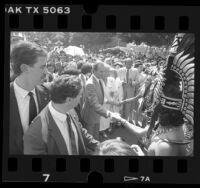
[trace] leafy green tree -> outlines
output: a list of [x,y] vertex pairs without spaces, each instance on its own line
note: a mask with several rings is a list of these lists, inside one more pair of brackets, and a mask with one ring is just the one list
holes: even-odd
[[131,43],[133,42],[138,45],[142,43],[146,43],[147,45],[152,46],[164,47],[168,48],[171,44],[173,40],[175,34],[163,33],[108,33],[100,32],[96,33],[82,32],[23,32],[27,39],[28,40],[36,42],[41,45],[47,47],[48,51],[52,50],[55,46],[57,46],[58,41],[60,41],[64,47],[66,47],[70,45],[78,46],[82,45],[85,47],[84,51],[90,50],[96,52],[97,52],[101,49],[109,48],[117,46],[126,46],[127,43]]

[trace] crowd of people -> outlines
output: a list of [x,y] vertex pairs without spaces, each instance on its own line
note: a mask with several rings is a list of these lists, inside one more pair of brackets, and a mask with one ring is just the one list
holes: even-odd
[[[182,112],[164,108],[160,103],[155,91],[163,79],[163,72],[166,68],[167,57],[163,58],[156,55],[150,59],[144,56],[134,57],[127,54],[113,54],[109,53],[89,54],[82,56],[69,56],[63,50],[47,52],[39,45],[26,41],[20,41],[12,46],[10,70],[10,109],[9,148],[10,154],[31,154],[38,155],[42,154],[55,155],[135,155],[142,156],[146,155],[155,156],[163,156],[192,155],[193,149],[191,139],[186,139],[185,133],[192,127],[191,123],[186,119]],[[126,144],[126,138],[122,138],[110,139],[109,136],[118,128],[126,129],[137,138],[138,143],[133,145]],[[177,94],[172,88],[169,93]],[[157,116],[153,114],[158,111]]]

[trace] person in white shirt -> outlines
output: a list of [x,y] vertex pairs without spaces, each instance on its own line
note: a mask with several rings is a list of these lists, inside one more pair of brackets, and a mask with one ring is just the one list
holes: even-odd
[[29,129],[24,136],[24,154],[45,155],[84,155],[89,153],[89,151],[95,150],[95,148],[99,143],[92,136],[88,134],[86,129],[83,128],[81,124],[78,120],[74,113],[74,107],[76,107],[79,102],[82,95],[83,89],[82,81],[78,76],[66,75],[61,75],[53,81],[51,88],[51,101],[34,120],[31,125]]
[[[122,86],[121,81],[117,76],[117,71],[114,69],[110,67],[108,69],[109,72],[108,76],[104,82],[103,86],[105,95],[104,100],[104,106],[107,110],[121,114],[121,109],[122,105],[120,105],[121,100],[122,102],[123,96],[123,90]],[[100,122],[100,130],[104,138],[107,138],[107,132],[109,135],[112,131],[113,126],[112,125],[117,121],[110,118],[107,118],[101,117]]]

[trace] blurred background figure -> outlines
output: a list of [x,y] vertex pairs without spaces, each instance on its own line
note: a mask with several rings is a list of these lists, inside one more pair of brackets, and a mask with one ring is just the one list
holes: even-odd
[[118,138],[119,139],[110,139],[100,143],[96,149],[96,150],[93,155],[108,156],[139,156],[139,151],[134,148],[136,147],[131,147],[130,145]]
[[[120,103],[123,99],[123,90],[122,83],[118,76],[117,71],[116,69],[112,68],[110,70],[110,74],[108,78],[107,79],[107,91],[108,97],[109,99],[107,103],[108,107],[112,112],[116,112],[122,115],[122,105]],[[110,132],[114,131],[112,129],[117,126],[117,127],[121,125],[115,120],[112,120],[109,132]]]
[[[113,92],[111,86],[112,85],[108,82],[111,81],[108,79],[111,73],[111,66],[105,63],[104,65],[105,67],[104,75],[102,80],[103,80],[102,84],[104,92],[104,101],[103,105],[105,109],[113,112],[110,102],[111,104],[113,101]],[[100,134],[103,138],[104,139],[108,138],[108,135],[107,135],[111,130],[110,126],[111,122],[111,118],[106,118],[102,116],[100,119],[100,128],[99,130]]]
[[[138,95],[141,90],[141,88],[144,84],[147,77],[147,75],[142,71],[144,70],[143,63],[141,61],[137,61],[135,65],[135,68],[139,69],[138,70],[138,84],[136,86],[136,95]],[[136,102],[136,106],[135,106],[136,108],[134,114],[135,112],[134,118],[135,124],[140,126],[141,126],[141,124],[139,125],[139,120],[138,122],[140,114],[139,109],[138,111],[141,101],[141,99]]]
[[89,79],[92,74],[92,65],[87,63],[84,64],[83,63],[80,69],[80,72],[79,77],[81,78],[83,85],[83,92],[82,96],[80,100],[80,108],[81,112],[83,110],[83,106],[85,102],[86,96],[86,90],[85,92],[86,87],[86,83],[88,79]]
[[55,77],[57,76],[55,72],[55,66],[52,64],[47,64],[46,67],[47,65],[47,69],[46,78],[44,82],[52,82]]
[[118,61],[119,62],[114,63],[114,65],[113,65],[116,70],[117,70],[123,67],[123,64],[122,63]]
[[[133,60],[130,58],[126,58],[125,61],[125,67],[119,69],[118,71],[118,75],[122,82],[123,90],[123,92],[124,100],[130,98],[135,97],[136,95],[136,88],[139,82],[138,81],[138,74],[139,74],[137,69],[132,67],[133,65]],[[125,103],[123,106],[123,118],[131,122],[134,120],[133,115],[133,110],[137,109],[136,108],[136,103],[134,102],[128,102],[130,103]]]
[[54,59],[55,67],[55,71],[57,75],[60,75],[63,69],[62,64],[62,60],[61,62],[59,57],[57,57]]

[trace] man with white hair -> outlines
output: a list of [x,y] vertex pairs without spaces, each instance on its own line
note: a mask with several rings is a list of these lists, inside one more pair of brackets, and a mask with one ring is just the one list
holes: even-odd
[[100,116],[101,117],[102,116],[106,118],[110,117],[113,118],[117,116],[118,118],[120,114],[111,112],[104,108],[103,104],[104,102],[104,93],[102,81],[107,74],[106,67],[104,63],[99,61],[93,65],[93,73],[86,83],[86,90],[85,88],[86,96],[85,103],[83,106],[82,117],[85,123],[86,127],[86,128],[91,135],[97,140],[99,140]]

